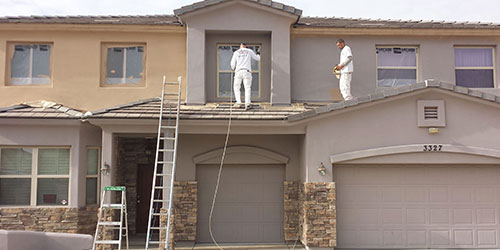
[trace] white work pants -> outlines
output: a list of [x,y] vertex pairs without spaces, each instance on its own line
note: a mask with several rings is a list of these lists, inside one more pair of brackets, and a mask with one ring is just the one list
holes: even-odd
[[241,95],[240,93],[241,83],[243,80],[243,83],[245,91],[245,105],[249,105],[251,102],[251,92],[252,78],[252,74],[246,70],[241,70],[237,72],[236,71],[234,78],[234,91],[236,102],[236,103],[241,104]]
[[351,89],[350,85],[352,78],[352,73],[342,73],[340,77],[340,84],[339,82],[340,91],[345,101],[346,100],[350,100],[353,98],[351,94]]

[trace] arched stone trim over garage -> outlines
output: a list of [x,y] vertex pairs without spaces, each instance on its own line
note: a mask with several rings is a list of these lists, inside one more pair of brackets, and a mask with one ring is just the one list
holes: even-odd
[[[402,145],[376,148],[333,155],[330,156],[330,160],[332,164],[341,163],[362,163],[363,159],[378,157],[386,157],[413,154],[426,154],[426,158],[431,161],[435,158],[440,160],[440,163],[464,163],[464,161],[458,159],[465,156],[494,159],[496,162],[500,157],[500,150],[468,146],[445,144],[412,144],[410,145]],[[442,157],[442,156],[451,154],[455,157]],[[400,159],[398,160],[407,160],[409,164],[412,159]]]
[[[269,150],[256,147],[252,146],[232,146],[227,148],[224,163],[227,164],[288,164],[289,160],[289,157],[273,152]],[[223,152],[223,148],[219,148],[193,157],[193,162],[196,164],[220,164],[221,159]]]

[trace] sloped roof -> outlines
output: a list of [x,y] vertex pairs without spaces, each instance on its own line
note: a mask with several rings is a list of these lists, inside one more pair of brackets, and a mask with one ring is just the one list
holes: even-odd
[[22,16],[0,17],[0,23],[32,23],[55,24],[121,24],[144,25],[181,25],[181,24],[174,15],[158,15],[132,16],[110,15],[108,16]]
[[[249,110],[245,110],[242,108],[234,108],[230,109],[229,103],[209,103],[205,105],[181,105],[180,115],[180,119],[185,120],[193,119],[196,120],[219,120],[228,119],[232,111],[232,120],[286,120],[288,116],[311,110],[319,105],[310,105],[301,103],[290,106],[273,106],[269,104],[255,104],[253,108]],[[86,117],[94,119],[159,119],[160,106],[161,102],[159,98],[150,99],[96,111],[91,112],[92,114]],[[173,110],[171,115],[166,110],[165,117],[173,116]]]
[[33,118],[56,119],[81,119],[84,115],[81,111],[69,108],[62,105],[48,102],[42,102],[31,103],[27,104],[21,104],[8,107],[0,108],[0,118]]
[[[233,1],[235,0],[205,0],[181,7],[181,8],[174,10],[174,14],[178,16],[183,15],[187,13],[193,12],[203,8],[221,3],[226,2]],[[253,2],[258,4],[289,13],[295,15],[299,16],[302,14],[302,10],[296,8],[292,6],[289,6],[284,4],[269,0],[241,0],[244,1]]]
[[295,27],[322,27],[345,28],[397,28],[404,29],[402,28],[437,29],[496,29],[500,28],[500,23],[482,22],[458,22],[450,21],[428,20],[391,20],[373,19],[351,18],[329,17],[301,17],[298,23],[295,24]]
[[436,88],[480,99],[487,101],[496,103],[500,105],[500,96],[498,96],[480,91],[459,86],[451,83],[447,83],[435,80],[426,80],[426,81],[405,86],[402,87],[392,88],[379,92],[354,98],[352,100],[344,101],[315,108],[315,109],[303,112],[299,114],[291,115],[286,119],[291,122],[302,120],[318,116],[322,114],[333,112],[346,109],[366,103],[374,102],[395,96],[430,88]]

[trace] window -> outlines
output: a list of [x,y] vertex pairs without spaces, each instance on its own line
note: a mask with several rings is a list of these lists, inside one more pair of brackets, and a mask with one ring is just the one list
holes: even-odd
[[[230,62],[234,51],[238,50],[240,46],[239,44],[226,44],[222,45],[217,45],[218,68],[217,77],[217,98],[230,98],[234,74],[234,72],[231,68]],[[261,66],[260,61],[256,61],[252,60],[252,81],[251,96],[256,98],[260,98],[260,70]],[[247,48],[255,51],[262,45],[248,45]],[[242,85],[241,90],[242,96],[244,96],[244,88]]]
[[10,70],[9,79],[6,81],[8,85],[45,85],[51,83],[51,44],[8,44],[10,63],[8,63],[8,73]]
[[87,163],[86,186],[86,204],[97,204],[98,200],[99,180],[99,175],[100,157],[99,148],[88,148],[87,153]]
[[105,86],[121,86],[128,85],[132,86],[143,85],[144,80],[145,45],[131,45],[129,46],[108,44],[103,46],[104,50],[104,67],[103,78],[102,80]]
[[397,87],[412,84],[417,82],[418,69],[417,71],[418,47],[384,47],[376,47],[377,58],[376,56],[377,64],[377,87]]
[[24,148],[0,148],[0,206],[64,206],[68,205],[70,163],[70,148],[34,148],[26,147]]
[[455,47],[454,51],[455,57],[455,69],[456,85],[471,88],[494,88],[494,55],[492,47]]

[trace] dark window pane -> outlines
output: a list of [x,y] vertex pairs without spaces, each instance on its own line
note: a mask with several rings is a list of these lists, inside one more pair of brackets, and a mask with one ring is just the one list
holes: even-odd
[[70,150],[68,149],[39,149],[38,156],[38,174],[43,175],[65,175],[69,174],[69,170]]
[[96,175],[98,174],[99,162],[99,150],[97,149],[89,149],[87,152],[87,175]]
[[14,54],[11,63],[11,78],[29,77],[30,55],[31,46],[27,45],[15,45],[14,48]]
[[87,178],[86,183],[86,204],[97,204],[97,178]]
[[31,179],[27,178],[10,178],[8,179],[0,179],[0,205],[30,205],[31,181]]
[[[219,96],[222,97],[230,97],[231,89],[232,78],[233,74],[231,73],[219,73]],[[234,97],[233,95],[233,99],[234,101]]]
[[416,69],[378,69],[378,87],[392,87],[403,86],[411,84],[416,83]]
[[482,70],[478,69],[456,69],[456,84],[459,86],[471,88],[494,88],[494,77],[493,70],[486,69]]
[[138,46],[140,47],[130,47],[126,48],[127,55],[126,58],[126,83],[140,83],[142,79],[143,73],[143,46]]
[[37,197],[37,205],[68,205],[68,179],[38,178]]
[[123,78],[124,48],[109,48],[107,49],[106,72],[106,83],[110,84],[114,84],[121,83],[121,79]]
[[42,83],[46,84],[50,82],[50,45],[39,45],[38,47],[33,49],[33,83],[41,84]]

